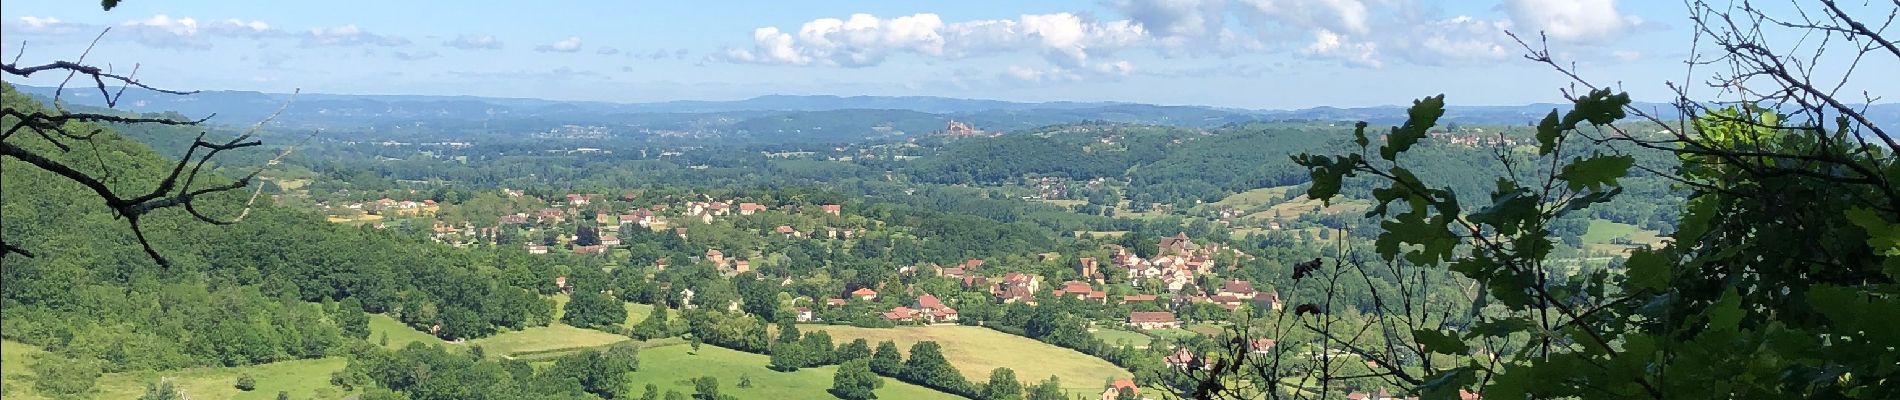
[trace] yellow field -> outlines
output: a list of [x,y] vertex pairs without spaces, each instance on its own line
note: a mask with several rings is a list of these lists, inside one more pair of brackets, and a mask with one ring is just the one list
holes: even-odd
[[864,338],[873,344],[888,340],[896,342],[901,350],[907,352],[912,344],[922,341],[934,341],[941,345],[945,357],[972,382],[985,382],[993,368],[1010,367],[1024,384],[1033,384],[1053,375],[1058,377],[1069,394],[1091,395],[1100,393],[1102,383],[1107,378],[1129,378],[1131,373],[1096,357],[1022,337],[980,327],[966,326],[939,326],[884,328],[865,328],[831,325],[801,325],[806,332],[821,330],[828,332],[837,343],[845,343],[858,338]]
[[[764,400],[830,399],[835,398],[826,391],[831,385],[837,366],[805,368],[790,372],[773,371],[765,367],[769,361],[769,356],[741,352],[705,344],[696,353],[683,343],[643,349],[640,353],[641,362],[638,370],[630,375],[635,389],[640,392],[649,383],[657,385],[661,391],[672,390],[691,394],[694,390],[691,379],[709,375],[718,380],[722,394],[731,395],[743,400],[759,399]],[[959,397],[886,377],[883,386],[875,391],[880,399],[955,399]],[[751,388],[737,388],[742,376],[753,382]]]
[[282,189],[287,191],[300,189],[312,182],[308,179],[273,179],[275,184]]
[[1213,207],[1229,206],[1242,209],[1258,205],[1266,204],[1276,201],[1284,196],[1286,192],[1293,190],[1296,186],[1280,186],[1255,189],[1231,195],[1212,204]]
[[360,216],[354,217],[326,216],[326,221],[333,223],[362,223],[380,221],[384,219],[384,217],[380,215],[365,214]]
[[505,332],[491,336],[473,340],[467,343],[481,346],[486,353],[492,356],[508,356],[596,347],[632,339],[628,337],[589,329],[578,328],[559,323],[548,326],[528,328],[518,331]]

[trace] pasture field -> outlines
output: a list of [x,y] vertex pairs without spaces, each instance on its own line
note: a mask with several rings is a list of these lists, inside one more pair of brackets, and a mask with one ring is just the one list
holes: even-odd
[[[213,399],[264,400],[275,399],[279,391],[287,392],[292,398],[342,398],[350,393],[327,383],[331,374],[344,368],[348,361],[339,357],[299,360],[238,367],[211,367],[164,371],[146,371],[104,374],[97,379],[93,393],[81,397],[91,399],[134,399],[143,394],[147,385],[169,377],[181,391],[195,399]],[[0,385],[4,385],[7,399],[37,400],[50,398],[34,391],[33,375],[29,367],[47,354],[44,350],[31,345],[10,341],[0,341]],[[255,381],[255,391],[239,391],[235,386],[237,378],[249,374]]]
[[[636,392],[643,393],[646,384],[656,384],[660,391],[674,390],[689,395],[695,391],[691,379],[710,375],[718,380],[721,394],[732,395],[740,399],[780,400],[827,399],[836,398],[826,391],[830,388],[837,366],[804,368],[791,372],[779,372],[765,368],[769,361],[768,356],[742,352],[705,344],[696,352],[682,342],[670,345],[641,349],[639,369],[630,375]],[[876,393],[879,399],[960,399],[958,397],[887,377]],[[751,382],[750,388],[737,388],[743,376]]]
[[603,346],[632,339],[625,336],[556,323],[545,327],[533,327],[517,331],[505,332],[478,339],[467,341],[471,345],[477,345],[482,347],[485,353],[491,357],[507,357],[573,350]]
[[414,329],[386,314],[370,314],[369,323],[370,335],[367,340],[377,344],[386,336],[389,342],[382,347],[390,349],[400,349],[412,342],[418,342],[438,344],[447,343],[425,332]]
[[894,341],[906,354],[913,344],[922,341],[934,341],[941,345],[944,356],[964,375],[973,382],[986,382],[991,371],[1000,366],[1014,370],[1019,380],[1027,385],[1042,381],[1051,376],[1058,376],[1068,394],[1098,395],[1105,378],[1128,378],[1131,373],[1102,359],[1072,350],[1051,345],[1027,338],[980,327],[968,326],[937,326],[882,328],[864,328],[834,325],[803,325],[799,328],[806,332],[821,330],[828,332],[836,343],[845,343],[862,337],[873,344],[887,340]]
[[1097,338],[1110,345],[1119,346],[1125,343],[1133,346],[1137,348],[1146,348],[1152,340],[1152,338],[1141,333],[1118,329],[1100,328],[1091,333]]

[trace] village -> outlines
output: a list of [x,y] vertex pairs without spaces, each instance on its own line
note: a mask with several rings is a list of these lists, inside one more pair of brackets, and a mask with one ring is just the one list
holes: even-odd
[[[791,299],[796,322],[861,324],[871,318],[886,326],[964,324],[962,307],[1035,306],[1042,302],[1060,301],[1095,316],[1090,329],[1155,336],[1213,335],[1235,315],[1263,315],[1285,311],[1287,302],[1276,288],[1229,276],[1240,262],[1254,257],[1220,243],[1178,233],[1153,242],[1155,253],[1145,257],[1117,243],[1078,253],[1043,252],[1009,260],[1019,265],[978,258],[887,267],[904,279],[872,286],[854,285],[839,288],[829,296],[803,296]],[[739,198],[692,197],[665,202],[635,193],[613,196],[595,193],[564,193],[538,208],[453,224],[434,217],[456,204],[386,199],[345,206],[398,220],[427,221],[429,239],[456,246],[513,246],[533,256],[600,258],[608,268],[622,268],[629,244],[623,237],[663,235],[691,243],[696,236],[741,234],[745,239],[719,238],[721,242],[753,243],[754,248],[702,247],[686,259],[659,258],[646,267],[657,273],[679,264],[708,265],[728,279],[760,272],[758,261],[776,247],[805,241],[839,246],[877,231],[880,222],[849,212],[844,204],[761,203]],[[1200,366],[1199,355],[1187,346],[1174,346],[1164,361],[1169,368]],[[683,308],[699,308],[693,288],[677,288]],[[787,287],[800,283],[800,277],[759,274]],[[952,292],[932,293],[926,281],[954,283]],[[1261,337],[1249,339],[1261,351],[1271,349],[1277,338]],[[498,195],[517,199],[531,196],[520,190],[504,189]],[[578,283],[562,275],[555,284],[569,291]],[[718,308],[739,311],[740,302],[733,298]],[[1058,273],[1039,273],[1053,265],[1061,265]],[[981,293],[980,304],[972,303],[970,293]],[[1106,398],[1112,399],[1115,388],[1109,385]]]

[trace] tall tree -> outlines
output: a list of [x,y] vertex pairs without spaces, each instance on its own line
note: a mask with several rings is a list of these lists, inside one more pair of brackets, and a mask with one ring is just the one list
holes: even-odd
[[843,346],[839,347],[835,353],[834,358],[840,362],[863,358],[867,359],[871,357],[872,351],[867,340],[863,338],[857,338]]
[[1065,398],[1059,381],[1057,377],[1053,375],[1030,390],[1027,396],[1027,400],[1061,400]]
[[693,379],[695,391],[692,397],[697,400],[721,400],[719,385],[716,377],[706,376]]
[[968,393],[969,384],[942,354],[940,345],[933,341],[920,341],[912,346],[899,374],[904,380],[932,387],[949,389],[953,392]]
[[983,388],[980,397],[986,400],[1023,400],[1023,387],[1016,377],[1014,371],[1005,367],[1000,367],[993,370],[988,381]]
[[902,368],[903,364],[902,354],[899,351],[895,343],[891,341],[880,342],[871,358],[869,365],[872,370],[880,375],[891,376],[898,376]]
[[822,330],[804,334],[799,343],[805,353],[805,366],[813,366],[829,364],[839,360],[834,360],[834,345],[828,332]]
[[620,301],[607,294],[595,292],[574,293],[564,308],[563,321],[573,326],[589,328],[608,328],[617,326],[625,323],[627,317],[625,308]]
[[869,365],[871,360],[862,358],[848,361],[840,365],[834,375],[834,382],[829,392],[838,398],[850,400],[866,400],[878,398],[873,391],[883,385],[883,378],[872,372]]

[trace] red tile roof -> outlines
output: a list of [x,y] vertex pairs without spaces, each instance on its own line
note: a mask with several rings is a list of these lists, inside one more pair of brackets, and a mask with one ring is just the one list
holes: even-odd
[[1131,312],[1127,318],[1127,322],[1136,323],[1174,322],[1176,319],[1172,313],[1166,312]]
[[938,298],[933,295],[927,293],[919,296],[917,299],[918,307],[926,309],[939,309],[945,307],[944,303]]
[[1140,387],[1131,379],[1118,379],[1114,381],[1105,389],[1119,392],[1123,389],[1130,389],[1133,394],[1139,396],[1140,392]]

